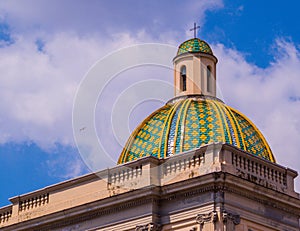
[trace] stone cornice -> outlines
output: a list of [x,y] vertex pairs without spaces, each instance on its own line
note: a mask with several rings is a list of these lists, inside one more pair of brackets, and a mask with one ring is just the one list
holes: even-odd
[[[36,230],[43,231],[60,228],[69,225],[75,224],[80,222],[98,217],[102,215],[113,213],[117,212],[123,209],[130,208],[149,203],[158,203],[159,199],[159,187],[156,186],[152,187],[147,187],[114,196],[98,201],[75,207],[58,212],[50,214],[40,217],[22,222],[18,223],[14,225],[3,227],[3,230],[22,230]],[[32,228],[37,223],[39,223],[39,228],[37,229]]]
[[271,189],[263,188],[265,187],[256,184],[256,193],[253,193],[254,184],[250,182],[245,182],[245,180],[231,174],[222,172],[215,172],[202,176],[201,176],[187,180],[184,182],[179,182],[169,185],[163,186],[161,198],[167,200],[177,200],[202,194],[206,192],[214,192],[220,190],[226,192],[230,192],[247,198],[265,205],[271,206],[282,210],[292,214],[300,213],[300,201],[296,198],[291,197],[285,194],[275,191]]
[[195,52],[191,53],[187,52],[189,53],[184,53],[177,55],[173,58],[173,62],[177,62],[183,58],[187,57],[191,57],[195,56],[200,57],[205,57],[213,59],[217,64],[218,60],[217,57],[212,54],[208,54],[203,52]]
[[[300,201],[293,189],[293,178],[298,174],[294,171],[254,156],[229,145],[215,144],[197,149],[189,152],[183,153],[161,160],[152,157],[148,157],[101,171],[96,174],[90,174],[36,191],[31,193],[12,198],[13,205],[9,210],[2,208],[5,219],[1,226],[14,227],[14,229],[28,227],[38,221],[43,226],[56,224],[63,226],[67,222],[77,222],[88,213],[90,218],[97,214],[108,214],[117,212],[123,209],[130,208],[147,203],[170,203],[167,201],[182,200],[192,198],[205,193],[214,193],[213,197],[206,199],[205,204],[223,203],[221,194],[217,196],[218,192],[232,194],[255,201],[262,205],[278,209],[292,215],[300,213]],[[251,179],[251,175],[262,178],[277,187],[267,187],[259,181]],[[82,185],[85,186],[80,189],[84,196],[78,197],[76,193]],[[237,170],[244,171],[245,175],[238,174]],[[90,189],[94,191],[85,193]],[[59,221],[63,216],[64,220]],[[156,182],[155,178],[160,178]]]
[[[230,192],[247,198],[258,202],[262,204],[270,206],[287,212],[293,214],[300,214],[300,199],[292,197],[283,193],[266,188],[260,185],[257,185],[251,182],[246,181],[232,174],[226,173],[226,182],[224,185],[224,191]],[[255,193],[253,193],[253,188],[255,188]]]
[[78,177],[70,180],[55,184],[32,192],[17,196],[9,199],[12,203],[17,203],[21,200],[26,200],[32,197],[34,197],[38,195],[46,194],[52,192],[62,189],[65,189],[69,187],[74,187],[74,185],[80,185],[78,184],[89,182],[95,180],[99,180],[99,178],[96,173],[92,173],[82,176]]
[[[254,194],[248,186],[244,184],[244,180],[230,174],[221,172],[215,172],[205,175],[190,179],[183,182],[179,182],[161,187],[157,186],[146,187],[114,196],[95,202],[69,209],[62,212],[59,212],[23,222],[12,226],[8,226],[7,228],[17,230],[22,227],[23,230],[38,221],[40,225],[44,223],[39,230],[46,230],[63,227],[64,226],[78,223],[87,219],[92,219],[105,214],[113,213],[125,208],[128,208],[147,203],[159,203],[160,199],[171,200],[179,200],[183,198],[188,198],[200,195],[205,192],[210,192],[221,191],[233,193],[269,206],[280,209],[292,214],[300,213],[299,205],[292,203],[299,203],[299,201],[290,197],[289,198],[291,200],[284,200],[286,204],[282,204],[276,201],[274,197],[271,198],[268,193],[263,194],[259,193]],[[258,186],[267,191],[271,191],[273,190],[263,188],[262,186]],[[63,216],[64,220],[57,220]],[[278,192],[272,192],[275,194],[281,194]],[[249,182],[247,184],[253,185],[253,183]],[[289,197],[281,193],[282,196]]]
[[[82,183],[96,181],[102,178],[107,178],[110,172],[112,172],[120,168],[133,168],[139,165],[146,163],[152,163],[158,165],[162,164],[166,162],[172,158],[179,158],[191,153],[195,153],[195,155],[198,153],[204,153],[208,146],[204,146],[199,149],[184,153],[179,154],[175,156],[164,159],[161,160],[151,156],[142,158],[138,160],[121,165],[116,166],[112,168],[103,170],[96,173],[93,173],[82,176],[63,182],[43,188],[39,190],[35,191],[22,195],[10,198],[10,201],[15,204],[20,201],[29,199],[29,198],[38,196],[44,194],[50,193],[58,190],[65,189],[69,187],[73,187]],[[283,167],[277,164],[267,161],[263,160],[260,158],[250,154],[246,152],[231,145],[226,144],[222,144],[222,150],[227,150],[231,152],[242,153],[248,157],[252,159],[256,160],[260,162],[264,161],[275,169],[281,168],[282,169],[286,169],[292,177],[297,177],[297,172],[291,169]]]
[[107,178],[109,172],[122,167],[126,167],[130,168],[135,167],[144,163],[153,163],[158,164],[162,162],[164,160],[160,160],[152,156],[148,156],[135,161],[130,162],[125,164],[116,166],[108,169],[105,169],[95,173],[91,173],[81,176],[49,186],[43,188],[32,192],[10,198],[8,199],[13,203],[17,203],[21,200],[26,200],[37,195],[45,194],[57,191],[57,190],[66,189],[69,187],[73,187],[80,184],[89,182],[96,181],[103,178]]

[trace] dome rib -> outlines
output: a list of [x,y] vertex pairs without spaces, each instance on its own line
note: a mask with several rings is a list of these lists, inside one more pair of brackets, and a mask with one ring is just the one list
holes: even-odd
[[178,105],[175,112],[174,111],[172,117],[169,121],[168,136],[167,134],[165,145],[165,149],[164,156],[166,157],[174,154],[174,148],[175,147],[174,142],[177,136],[178,129],[177,124],[178,126],[178,118],[181,118],[178,116],[183,106],[181,103],[180,105]]
[[222,128],[223,134],[223,142],[226,143],[232,143],[232,139],[229,128],[228,124],[226,122],[226,118],[224,110],[221,109],[219,105],[219,104],[215,103],[217,102],[212,101],[212,102],[217,109],[217,110],[219,113],[219,118],[221,119],[221,123],[223,130]]
[[225,108],[225,113],[227,114],[229,121],[230,119],[231,126],[234,132],[236,144],[238,148],[245,149],[245,146],[246,148],[243,138],[242,140],[241,131],[239,125],[239,124],[229,108],[226,105]]
[[220,121],[222,136],[223,134],[222,138],[222,142],[225,143],[226,143],[226,137],[225,132],[226,130],[224,124],[224,119],[221,114],[220,112],[222,111],[217,107],[217,105],[213,100],[211,103],[212,107],[214,107],[214,110],[217,112],[216,115],[221,122]]
[[[182,128],[184,128],[185,121],[186,120],[187,112],[188,108],[191,103],[191,99],[189,99],[184,102],[184,106],[181,108],[183,109],[182,113],[183,113],[179,120],[180,126],[180,138],[183,137],[184,137],[184,129],[182,131]],[[179,152],[183,152],[183,144],[184,140],[183,138],[179,140],[180,144],[179,142],[179,146],[178,148],[177,143],[178,145],[177,138],[179,136],[176,136],[176,140],[175,145],[176,143],[175,150],[175,154],[177,149],[177,152],[179,147],[179,150]],[[179,130],[179,126],[175,126],[178,128]]]
[[170,130],[170,125],[173,117],[176,111],[176,110],[180,104],[180,102],[176,102],[174,106],[169,113],[167,119],[165,121],[163,128],[163,135],[161,136],[159,148],[159,153],[161,153],[160,155],[164,157],[162,158],[166,158],[167,156],[166,152],[168,143],[168,138]]

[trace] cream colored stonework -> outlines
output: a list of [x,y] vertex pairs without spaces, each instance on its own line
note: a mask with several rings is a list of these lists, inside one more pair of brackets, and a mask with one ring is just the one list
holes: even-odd
[[[174,93],[175,97],[184,95],[199,94],[216,97],[216,66],[217,60],[215,56],[209,54],[199,53],[193,54],[195,53],[185,53],[175,57],[173,61],[174,65],[174,83],[175,89],[174,87],[175,92]],[[180,85],[180,71],[182,66],[186,66],[186,70],[187,82],[186,91],[182,91]],[[212,90],[208,92],[207,85],[207,80],[208,82],[207,73],[207,66],[211,66],[211,75],[210,82]]]
[[294,190],[293,180],[298,174],[294,171],[264,160],[242,151],[232,146],[220,144],[214,144],[189,152],[177,155],[161,160],[152,157],[148,157],[96,173],[87,175],[30,193],[12,198],[12,205],[0,209],[0,224],[1,230],[187,230],[217,230],[224,231],[235,230],[240,231],[299,230],[300,201],[299,196]]

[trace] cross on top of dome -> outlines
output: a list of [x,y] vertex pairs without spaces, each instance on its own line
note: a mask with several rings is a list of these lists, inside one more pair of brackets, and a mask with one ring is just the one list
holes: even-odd
[[194,27],[190,29],[190,31],[194,31],[194,38],[198,37],[197,36],[197,29],[200,29],[200,26],[197,26],[196,22],[194,22]]

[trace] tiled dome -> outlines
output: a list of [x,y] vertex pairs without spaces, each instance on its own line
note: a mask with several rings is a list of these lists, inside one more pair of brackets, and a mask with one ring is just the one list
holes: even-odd
[[194,38],[186,41],[181,44],[178,49],[177,54],[178,55],[189,52],[193,53],[198,52],[207,53],[213,55],[213,53],[210,47],[205,41],[201,40],[198,38]]
[[164,106],[157,110],[144,120],[134,131],[128,141],[119,158],[119,164],[131,161],[147,156],[154,156],[158,158],[165,158],[171,155],[195,149],[208,144],[220,142],[230,144],[254,155],[275,163],[275,160],[269,146],[261,133],[251,121],[238,111],[226,105],[215,97],[195,96],[183,97],[171,100]]

